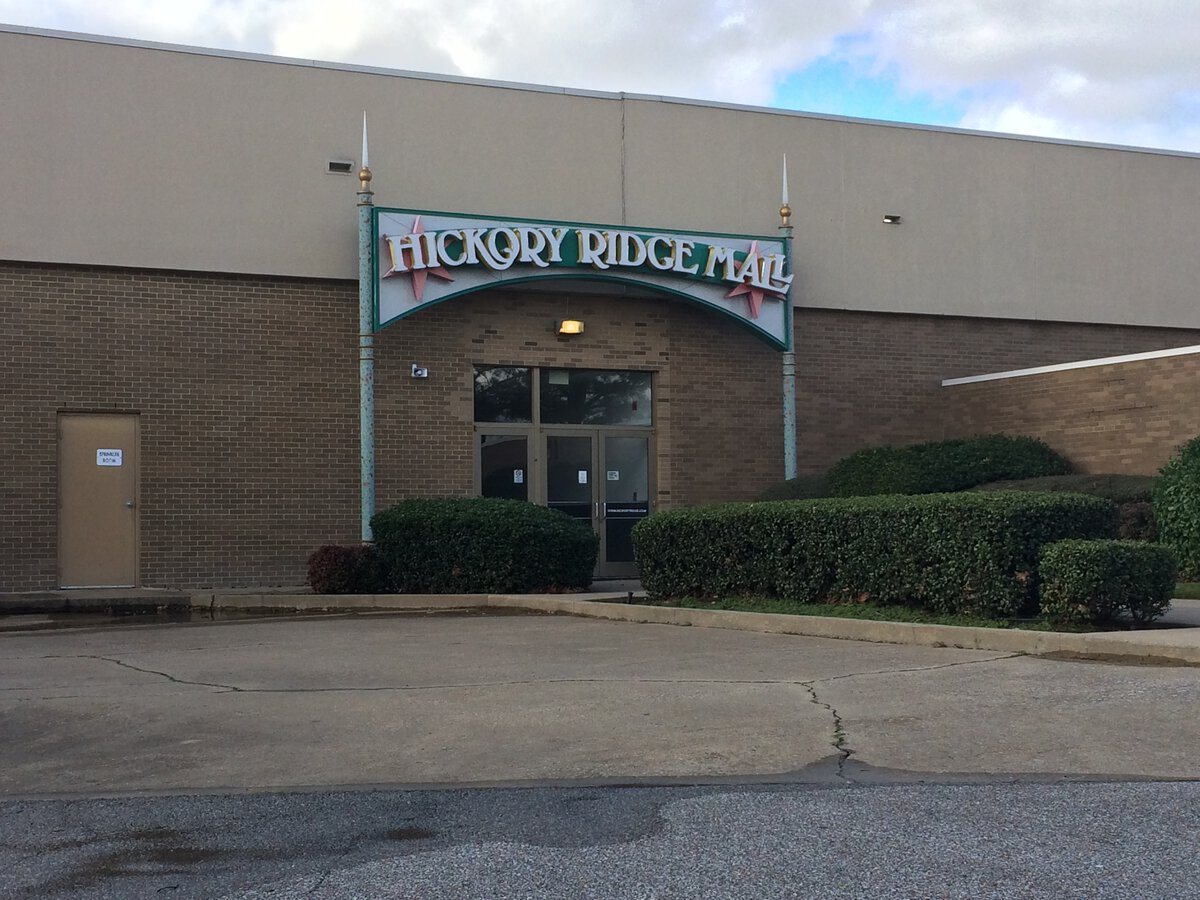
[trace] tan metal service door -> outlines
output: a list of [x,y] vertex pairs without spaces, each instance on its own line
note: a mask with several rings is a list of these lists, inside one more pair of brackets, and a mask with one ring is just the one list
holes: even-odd
[[62,587],[133,587],[137,582],[138,416],[127,414],[59,414],[59,582]]

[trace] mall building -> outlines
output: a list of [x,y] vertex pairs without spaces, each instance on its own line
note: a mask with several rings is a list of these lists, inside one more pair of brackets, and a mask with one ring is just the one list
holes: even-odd
[[[631,573],[630,527],[652,510],[753,498],[788,469],[815,474],[857,448],[1001,429],[1042,434],[1091,471],[1154,471],[1183,437],[1196,433],[1200,156],[979,133],[664,98],[480,81],[0,26],[0,322],[0,592],[95,586],[218,587],[301,583],[306,555],[319,545],[360,541],[360,262],[372,313],[374,490],[378,509],[406,497],[489,495],[547,504],[591,522],[603,537],[599,577]],[[369,181],[361,180],[363,111],[369,123]],[[791,218],[781,222],[782,163],[786,154]],[[360,213],[369,227],[360,260]]]

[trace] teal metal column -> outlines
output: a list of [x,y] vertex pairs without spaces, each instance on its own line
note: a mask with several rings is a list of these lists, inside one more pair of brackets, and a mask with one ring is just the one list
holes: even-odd
[[[784,466],[786,479],[797,478],[797,440],[794,329],[792,308],[791,287],[790,283],[784,299],[786,315],[787,348],[782,355]],[[778,230],[783,243],[789,273],[793,272],[791,259],[793,229],[790,223],[791,209],[789,204],[786,154],[783,161],[783,185],[780,211],[781,223]]]
[[373,194],[370,188],[371,174],[368,163],[366,117],[364,112],[363,131],[362,166],[359,173],[360,187],[358,193],[359,320],[360,475],[361,540],[366,544],[374,541],[370,521],[375,511],[374,395],[374,317],[372,222]]

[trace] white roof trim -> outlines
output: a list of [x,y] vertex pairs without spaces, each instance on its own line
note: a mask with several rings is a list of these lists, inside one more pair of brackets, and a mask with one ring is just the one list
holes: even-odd
[[988,381],[999,380],[1078,369],[1193,354],[1200,354],[1200,345],[1188,346],[1126,355],[1093,359],[972,376],[948,379],[941,381],[942,386],[950,386]]
[[0,23],[0,32],[215,57],[395,77],[592,98],[666,103],[761,113],[799,118],[1036,143],[1199,159],[1200,153],[1187,151],[975,130],[951,126],[940,126],[800,111],[778,108],[655,95],[559,87],[332,62],[208,48],[111,36],[97,35]]

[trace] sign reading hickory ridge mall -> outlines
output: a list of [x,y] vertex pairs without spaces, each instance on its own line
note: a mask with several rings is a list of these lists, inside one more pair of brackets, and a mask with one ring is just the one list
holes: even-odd
[[378,328],[430,305],[481,289],[545,278],[584,278],[617,281],[651,287],[713,308],[740,321],[778,348],[787,349],[791,321],[788,293],[792,278],[783,241],[778,238],[674,232],[640,228],[477,217],[448,213],[376,208],[374,221],[376,322]]

